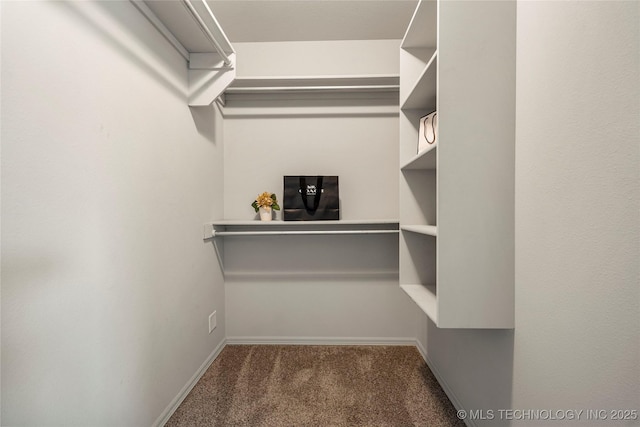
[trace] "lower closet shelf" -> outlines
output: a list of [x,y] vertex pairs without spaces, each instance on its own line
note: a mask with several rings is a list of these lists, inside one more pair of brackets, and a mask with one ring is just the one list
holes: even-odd
[[220,220],[205,225],[204,238],[208,239],[217,237],[234,236],[303,235],[329,235],[352,234],[399,234],[399,220],[348,220],[326,221],[253,221]]
[[438,309],[436,289],[436,285],[406,284],[401,284],[400,286],[407,294],[429,317],[437,326],[438,313]]

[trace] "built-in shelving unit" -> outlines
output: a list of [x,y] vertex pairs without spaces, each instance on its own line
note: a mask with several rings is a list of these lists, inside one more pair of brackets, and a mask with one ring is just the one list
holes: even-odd
[[417,151],[419,122],[419,118],[437,109],[437,40],[436,3],[426,1],[419,3],[401,45],[400,54],[401,87],[400,96],[400,159],[401,163],[400,196],[401,233],[400,242],[400,288],[437,324],[438,317],[438,304],[436,290],[436,275],[435,240],[438,234],[435,215],[436,193],[435,171],[437,166],[437,143],[420,152]]
[[[437,326],[443,328],[514,328],[514,167],[515,107],[515,0],[501,2],[474,2],[420,1],[401,44],[400,55],[400,230],[400,287]],[[438,142],[424,151],[417,153],[419,118],[438,110]]]

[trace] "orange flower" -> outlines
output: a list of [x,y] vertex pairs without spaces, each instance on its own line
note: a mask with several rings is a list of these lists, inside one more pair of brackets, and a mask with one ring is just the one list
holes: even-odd
[[256,201],[258,206],[261,207],[271,207],[273,203],[273,199],[271,197],[271,193],[267,192],[264,192],[257,197]]
[[280,210],[275,193],[265,192],[260,194],[256,199],[251,205],[257,213],[260,207],[265,208],[272,208],[275,210]]

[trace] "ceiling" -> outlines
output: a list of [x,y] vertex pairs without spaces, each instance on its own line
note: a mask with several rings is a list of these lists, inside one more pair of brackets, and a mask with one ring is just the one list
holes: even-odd
[[417,4],[417,0],[270,0],[208,0],[211,9],[231,42],[313,41],[326,40],[355,40],[402,39]]
[[[417,0],[206,0],[231,43],[238,42],[313,41],[334,40],[357,40],[402,39],[417,4]],[[146,4],[170,30],[189,52],[204,52],[211,51],[211,46],[201,31],[197,28],[182,1],[176,0],[145,0]]]

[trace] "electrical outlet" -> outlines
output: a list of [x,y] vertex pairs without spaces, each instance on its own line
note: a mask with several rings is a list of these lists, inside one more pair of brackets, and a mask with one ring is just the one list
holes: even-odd
[[209,333],[211,333],[217,326],[217,324],[216,311],[215,311],[211,313],[209,317]]

